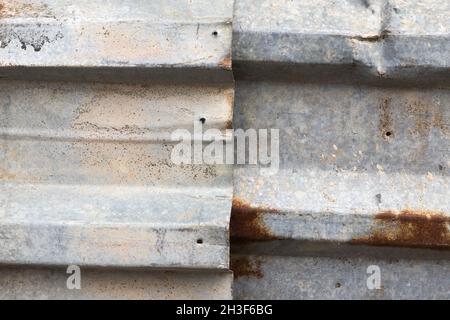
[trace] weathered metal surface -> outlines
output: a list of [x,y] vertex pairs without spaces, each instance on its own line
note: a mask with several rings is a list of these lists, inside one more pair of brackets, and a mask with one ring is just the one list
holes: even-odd
[[252,0],[238,0],[235,5],[233,62],[236,75],[240,78],[261,79],[286,79],[291,81],[350,82],[360,81],[398,86],[404,84],[413,84],[449,86],[450,50],[450,26],[448,22],[450,3],[433,0],[359,0],[337,1],[328,0],[308,1],[262,0],[256,6]]
[[197,299],[201,300],[218,299],[230,299],[232,278],[231,273],[209,272],[205,271],[201,272],[187,271],[183,272],[144,270],[96,269],[82,269],[81,289],[68,290],[66,284],[68,276],[64,268],[23,268],[1,267],[0,272],[0,299],[38,299],[42,300],[53,299],[96,299],[131,299],[135,300],[160,299]]
[[[9,79],[0,81],[0,242],[0,278],[1,298],[131,298],[229,298],[231,294],[228,229],[232,195],[232,169],[226,166],[201,164],[177,166],[171,159],[171,151],[178,142],[170,135],[177,129],[193,129],[194,123],[204,123],[204,129],[215,128],[223,131],[231,126],[234,90],[231,68],[231,22],[233,1],[106,1],[3,1],[0,5],[0,77]],[[67,274],[58,271],[69,265],[81,266],[83,287],[82,291],[67,291],[66,286]],[[105,84],[110,82],[129,82],[129,84]],[[109,269],[87,269],[105,266]]]
[[[235,299],[383,299],[450,299],[450,265],[447,260],[403,259],[395,257],[374,258],[369,256],[347,257],[326,257],[304,256],[299,257],[285,256],[252,256],[245,255],[233,257],[235,276],[233,294]],[[375,265],[379,267],[381,279],[380,288],[371,290],[367,285],[368,274],[366,269]]]
[[[237,85],[235,119],[235,126],[245,128],[280,128],[280,171],[274,176],[265,176],[251,166],[235,169],[235,196],[233,213],[241,218],[232,219],[232,231],[236,237],[252,239],[293,239],[339,241],[362,241],[367,243],[420,246],[450,246],[449,216],[450,122],[449,94],[448,90],[410,88],[394,89],[346,85],[272,83],[239,81]],[[242,219],[242,216],[251,217],[252,221]]]
[[[256,6],[252,1],[238,0],[235,6],[233,49],[233,67],[237,81],[233,127],[237,128],[280,129],[280,168],[276,174],[268,176],[256,166],[241,166],[234,169],[234,196],[230,230],[232,245],[232,268],[235,273],[234,297],[242,299],[359,298],[449,298],[450,198],[450,100],[449,19],[450,7],[437,1],[400,1],[395,0],[355,1],[295,1],[263,0]],[[366,267],[373,264],[380,266],[386,284],[383,290],[369,291],[366,286]]]
[[63,0],[3,0],[0,6],[0,76],[9,78],[83,80],[133,82],[149,81],[184,82],[187,77],[192,81],[203,81],[206,77],[209,82],[217,81],[224,82],[231,82],[231,29],[233,1],[219,1],[205,0],[185,1],[181,0],[159,1],[122,0],[102,1],[83,0],[79,1]]

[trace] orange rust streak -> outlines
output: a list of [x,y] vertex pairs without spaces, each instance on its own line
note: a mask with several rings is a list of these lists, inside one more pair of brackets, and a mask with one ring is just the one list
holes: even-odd
[[277,238],[268,228],[266,224],[264,223],[262,215],[265,213],[277,213],[277,210],[266,208],[257,208],[250,205],[240,199],[234,198],[232,208],[230,226],[230,234],[232,238],[239,239],[244,239],[261,241],[276,240]]
[[227,56],[219,62],[219,67],[226,70],[231,70],[232,68],[232,60],[230,55]]
[[231,269],[233,272],[234,278],[236,279],[240,277],[250,277],[263,278],[263,273],[261,269],[261,262],[259,259],[255,258],[250,259],[249,257],[243,256],[241,257],[232,257],[231,262]]
[[450,217],[440,212],[405,210],[398,213],[391,211],[386,211],[378,213],[375,218],[375,224],[369,236],[364,237],[353,240],[353,243],[381,246],[394,246],[417,247],[440,248],[450,248],[450,232],[448,228],[450,221]]

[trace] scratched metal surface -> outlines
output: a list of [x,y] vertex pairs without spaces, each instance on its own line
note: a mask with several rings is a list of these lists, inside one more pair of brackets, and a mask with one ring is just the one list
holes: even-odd
[[[50,283],[56,267],[75,264],[81,267],[109,267],[101,281],[115,282],[102,296],[95,283],[78,297],[114,297],[114,289],[134,276],[122,276],[122,268],[151,268],[151,274],[136,274],[135,279],[144,281],[129,284],[117,293],[122,297],[139,297],[140,286],[148,287],[141,297],[204,297],[208,296],[230,297],[229,254],[228,228],[232,196],[232,169],[226,166],[212,165],[175,165],[169,157],[176,142],[170,134],[177,129],[193,129],[194,122],[205,122],[205,127],[222,130],[231,127],[234,91],[231,69],[231,25],[233,1],[102,1],[3,1],[0,6],[0,75],[0,108],[0,264],[13,265],[18,271],[2,269],[0,287],[6,290],[2,297],[55,298],[64,289]],[[154,272],[161,270],[173,270],[170,281],[179,293],[158,289],[165,280]],[[52,266],[48,271],[22,272],[24,266],[30,267]],[[30,292],[33,283],[43,290]],[[181,269],[192,273],[187,279]],[[10,276],[15,280],[4,282]]]
[[[449,62],[450,6],[436,1],[294,1],[268,0],[255,7],[251,1],[238,0],[235,7],[233,50],[233,67],[236,78],[236,99],[233,124],[235,128],[278,128],[280,132],[280,170],[273,176],[263,175],[256,166],[236,167],[234,173],[234,196],[231,223],[232,257],[243,257],[244,262],[233,267],[237,275],[234,286],[235,298],[450,298],[448,289],[450,234],[450,119]],[[370,293],[361,281],[366,277],[364,265],[378,263],[387,272],[386,279],[389,285],[384,292]],[[244,259],[254,256],[262,256],[261,271],[240,277],[238,269],[255,266]],[[391,263],[382,257],[393,248],[404,248],[401,261]],[[327,249],[326,255],[307,248],[322,243]],[[434,254],[430,261],[421,261],[428,250]],[[333,288],[341,276],[342,288]],[[423,285],[424,289],[418,292],[411,289]],[[340,261],[349,255],[349,264]],[[353,275],[355,268],[363,271]]]

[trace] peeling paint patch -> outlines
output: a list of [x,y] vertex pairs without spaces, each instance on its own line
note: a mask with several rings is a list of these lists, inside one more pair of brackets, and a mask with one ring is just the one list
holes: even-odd
[[233,271],[234,279],[241,277],[254,277],[260,279],[264,277],[264,275],[261,269],[261,261],[257,258],[251,258],[247,256],[232,256],[231,261],[231,270]]
[[356,244],[363,244],[379,246],[394,246],[417,247],[442,248],[450,248],[450,232],[449,228],[450,222],[450,217],[441,212],[405,210],[400,212],[386,211],[377,214],[370,235],[361,237],[351,241]]
[[263,214],[275,214],[279,213],[277,210],[269,208],[260,208],[254,207],[240,199],[234,197],[232,208],[230,226],[230,232],[231,238],[261,241],[265,241],[276,240],[277,238],[269,229],[263,220]]

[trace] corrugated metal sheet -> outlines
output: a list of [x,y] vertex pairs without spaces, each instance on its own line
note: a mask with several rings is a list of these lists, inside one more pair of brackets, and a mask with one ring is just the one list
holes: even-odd
[[[137,298],[226,298],[231,296],[228,229],[232,194],[232,169],[226,166],[210,165],[176,165],[170,160],[171,152],[178,140],[173,140],[171,134],[177,129],[193,130],[194,122],[225,131],[231,125],[234,89],[231,67],[232,1],[94,1],[14,1],[2,1],[0,9],[0,76],[8,80],[1,80],[0,157],[0,263],[13,264],[19,269],[2,269],[2,297],[49,298],[102,298],[106,297]],[[20,269],[20,265],[43,266],[81,266],[86,288],[75,294],[59,282],[68,276],[53,269]],[[127,273],[119,268],[172,269],[168,275],[154,271]],[[89,267],[109,267],[101,271],[83,271]],[[98,292],[106,284],[106,292]]]
[[[449,4],[435,1],[297,1],[263,0],[256,6],[253,1],[237,0],[235,6],[233,63],[237,81],[234,126],[242,128],[280,128],[280,169],[276,175],[266,176],[253,166],[236,168],[231,232],[233,239],[233,269],[236,274],[234,298],[298,299],[303,298],[450,298],[448,251],[450,244],[450,194],[449,187],[450,149],[450,107]],[[382,289],[371,291],[366,285],[366,268],[375,264],[381,269]],[[393,251],[388,247],[407,247]]]

